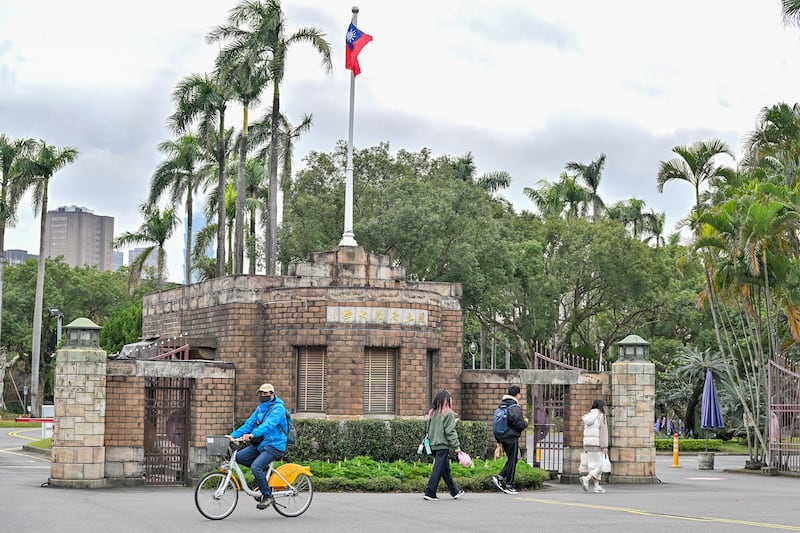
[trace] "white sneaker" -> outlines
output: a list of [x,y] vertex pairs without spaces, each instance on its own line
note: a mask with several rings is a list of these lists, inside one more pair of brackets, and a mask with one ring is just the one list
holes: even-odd
[[589,483],[588,476],[583,476],[579,478],[579,479],[581,486],[584,492],[588,492],[589,488]]
[[606,491],[602,486],[598,485],[592,489],[593,494],[594,493],[605,493]]
[[495,486],[501,491],[505,493],[506,492],[505,481],[498,475],[496,475],[492,477],[492,481]]

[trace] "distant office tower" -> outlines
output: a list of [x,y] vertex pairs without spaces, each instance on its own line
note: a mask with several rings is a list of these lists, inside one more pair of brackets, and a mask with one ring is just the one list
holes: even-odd
[[[144,247],[139,247],[128,250],[128,265],[130,265],[148,248]],[[157,269],[158,263],[157,253],[157,249],[154,249],[150,254],[145,263],[145,266],[150,267]]]
[[113,263],[112,270],[116,272],[118,270],[124,265],[124,251],[113,250]]
[[13,249],[6,249],[3,254],[7,264],[12,265],[16,265],[24,263],[30,259],[38,260],[38,255],[29,254],[27,250]]
[[112,259],[113,245],[114,217],[95,215],[90,209],[74,206],[66,206],[47,212],[44,241],[44,256],[52,259],[62,255],[66,263],[72,266],[94,266],[101,270],[111,270],[113,266]]

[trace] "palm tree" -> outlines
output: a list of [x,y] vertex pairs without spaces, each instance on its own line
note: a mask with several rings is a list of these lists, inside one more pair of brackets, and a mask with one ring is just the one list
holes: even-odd
[[800,26],[800,0],[782,0],[782,11],[785,23],[788,23]]
[[675,375],[691,384],[692,388],[688,398],[684,398],[687,402],[684,418],[687,428],[695,429],[695,414],[702,391],[707,370],[711,370],[715,378],[721,379],[724,368],[724,359],[719,353],[708,350],[700,352],[692,348],[682,347],[674,360],[676,366],[674,370]]
[[592,204],[592,221],[595,222],[599,220],[600,216],[600,212],[604,205],[602,200],[597,193],[601,179],[606,159],[606,155],[601,153],[599,157],[587,165],[576,162],[568,162],[565,168],[568,170],[576,173],[577,177],[582,178],[590,192],[590,200]]
[[[248,220],[246,225],[248,229],[245,237],[249,267],[248,274],[255,274],[258,261],[257,244],[257,236],[256,231],[259,212],[265,212],[266,184],[266,169],[259,159],[252,158],[247,160],[244,173],[245,177],[245,186],[243,195],[238,194],[238,183],[235,191],[237,204],[240,196],[244,196],[244,207]],[[238,171],[238,161],[230,167]]]
[[[5,231],[8,226],[12,226],[16,219],[17,205],[12,204],[10,196],[10,188],[19,175],[19,166],[17,162],[27,155],[35,145],[34,139],[11,139],[4,134],[0,134],[0,340],[2,329],[3,274],[5,259],[2,255],[5,250]],[[4,345],[0,344],[0,409],[5,409],[5,404],[3,398],[6,361]]]
[[[173,92],[173,100],[177,111],[167,120],[172,129],[178,134],[186,132],[194,121],[199,121],[200,138],[215,147],[215,159],[218,166],[216,196],[224,197],[226,185],[225,166],[227,155],[227,141],[231,135],[226,135],[225,122],[225,114],[229,97],[229,91],[219,72],[213,77],[193,74],[182,80]],[[217,202],[219,209],[217,213],[217,242],[216,275],[221,278],[225,273],[225,217],[224,202]]]
[[699,213],[701,209],[700,188],[703,183],[718,178],[726,178],[735,179],[735,170],[719,165],[714,161],[716,157],[723,154],[733,157],[732,152],[725,143],[720,140],[712,140],[710,141],[698,141],[689,146],[675,146],[672,151],[679,156],[666,162],[662,161],[659,164],[659,169],[657,178],[658,190],[661,194],[666,183],[675,180],[685,181],[693,185],[695,192],[695,209]]
[[280,86],[284,79],[288,50],[296,42],[308,42],[322,57],[322,66],[328,72],[332,71],[331,50],[330,44],[325,39],[325,34],[318,28],[308,27],[302,28],[286,37],[286,20],[279,0],[246,0],[232,9],[228,21],[229,25],[217,28],[209,36],[210,40],[215,41],[221,38],[233,40],[228,49],[230,53],[239,54],[236,50],[240,48],[248,49],[247,55],[266,65],[270,81],[273,85],[271,149],[269,177],[268,222],[266,250],[267,275],[275,274],[277,252],[277,213],[279,142]]
[[39,377],[44,280],[45,262],[45,233],[47,217],[48,191],[49,182],[55,173],[77,158],[78,151],[70,147],[58,148],[41,140],[36,143],[32,155],[19,161],[21,173],[19,181],[13,185],[12,195],[13,200],[11,205],[15,205],[26,191],[33,188],[33,197],[34,211],[40,215],[40,239],[33,325],[32,352],[31,403],[34,416],[40,416]]
[[[268,80],[268,72],[257,54],[253,54],[253,49],[240,47],[234,43],[221,51],[217,61],[217,68],[223,72],[230,85],[235,96],[242,105],[243,113],[242,131],[239,143],[239,161],[237,183],[237,190],[244,190],[246,186],[246,178],[245,174],[248,148],[249,122],[249,110],[251,106],[257,104],[261,93],[264,89]],[[237,195],[235,218],[234,251],[234,274],[242,274],[244,261],[244,226],[245,196]]]
[[792,186],[798,179],[798,169],[800,169],[800,104],[789,105],[785,103],[780,103],[773,106],[763,108],[759,115],[756,129],[747,136],[745,142],[745,148],[747,156],[742,166],[750,171],[758,167],[767,167],[782,177],[782,181]]
[[187,134],[176,140],[162,142],[159,146],[159,151],[167,155],[167,159],[158,166],[151,179],[149,203],[156,204],[165,191],[169,190],[171,205],[179,205],[185,196],[187,232],[185,246],[185,267],[184,280],[187,285],[191,283],[191,272],[193,217],[193,202],[194,194],[204,182],[208,176],[201,167],[202,155],[197,139],[192,134]]
[[146,245],[145,249],[130,266],[129,279],[129,289],[133,290],[140,282],[144,268],[148,260],[153,253],[157,253],[156,282],[156,289],[160,292],[165,278],[166,252],[164,246],[166,241],[171,237],[175,230],[180,224],[180,220],[173,208],[165,208],[162,213],[156,205],[144,203],[139,206],[139,210],[143,217],[143,223],[136,232],[126,232],[114,240],[114,247],[122,247],[137,244],[142,244]]

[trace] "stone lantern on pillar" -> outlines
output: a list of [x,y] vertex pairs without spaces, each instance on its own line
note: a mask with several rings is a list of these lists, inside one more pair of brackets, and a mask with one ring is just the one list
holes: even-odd
[[52,445],[50,486],[80,488],[98,488],[104,486],[105,448],[106,375],[107,353],[99,347],[99,333],[102,328],[87,318],[79,318],[64,327],[66,337],[64,346],[57,351],[54,384],[54,399],[55,425]]
[[611,367],[611,402],[612,414],[609,428],[611,436],[611,443],[609,451],[613,467],[610,476],[611,483],[656,483],[655,470],[655,456],[653,422],[655,414],[655,366],[649,360],[649,347],[650,343],[637,335],[630,335],[617,343],[618,347],[618,359]]
[[66,331],[65,347],[86,347],[99,348],[99,333],[102,328],[89,319],[85,318],[78,318],[62,328]]
[[629,335],[618,342],[618,360],[623,361],[645,361],[649,359],[649,347],[650,343],[637,335]]

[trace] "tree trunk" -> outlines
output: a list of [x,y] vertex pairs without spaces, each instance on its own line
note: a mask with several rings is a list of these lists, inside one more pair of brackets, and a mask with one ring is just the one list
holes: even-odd
[[193,200],[191,178],[187,190],[186,212],[187,218],[186,232],[187,231],[185,247],[185,274],[184,285],[189,285],[192,283],[191,276],[192,269],[191,262],[192,236],[193,226],[192,222],[193,214]]
[[218,168],[217,199],[217,235],[216,258],[216,277],[221,278],[226,274],[226,256],[225,252],[226,248],[225,224],[226,204],[225,194],[226,190],[225,159],[225,141],[224,118],[225,108],[220,111],[219,127]]
[[243,123],[242,138],[240,148],[238,176],[237,177],[237,189],[235,206],[234,249],[234,275],[243,274],[244,248],[244,211],[246,188],[245,178],[246,162],[246,156],[248,133],[248,102],[243,103]]
[[268,195],[268,210],[267,233],[268,237],[266,245],[266,275],[276,275],[277,253],[277,208],[278,186],[279,130],[280,110],[280,95],[278,82],[274,81],[274,85],[270,145],[270,155]]
[[49,178],[43,178],[43,195],[41,204],[40,227],[40,242],[35,297],[35,306],[33,320],[32,357],[31,396],[32,416],[36,417],[40,416],[40,409],[41,403],[39,381],[39,374],[41,343],[43,299],[45,260],[44,250],[45,246],[45,235],[48,195],[48,186]]

